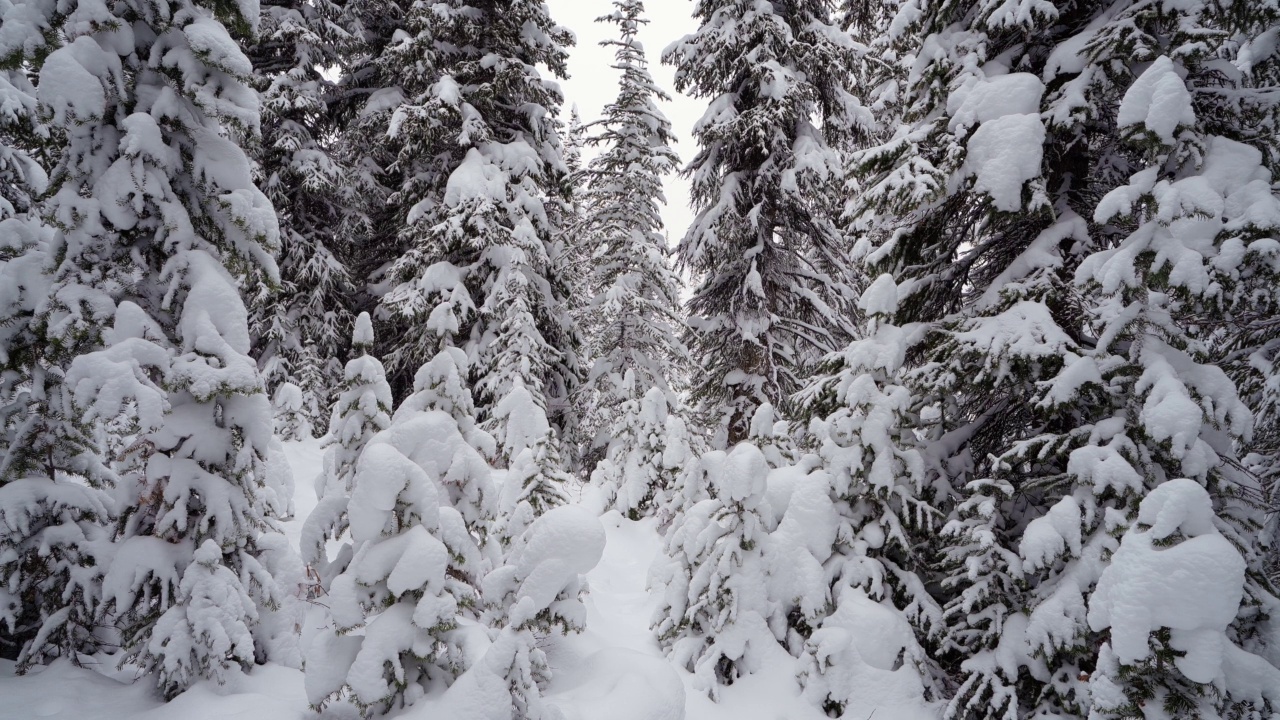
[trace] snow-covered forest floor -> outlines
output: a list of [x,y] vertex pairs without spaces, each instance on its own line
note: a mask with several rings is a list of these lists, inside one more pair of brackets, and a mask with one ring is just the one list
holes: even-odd
[[[825,715],[798,697],[796,661],[779,648],[749,682],[723,688],[718,704],[693,687],[693,675],[672,665],[661,652],[649,626],[657,599],[647,587],[651,562],[661,553],[661,536],[652,518],[632,522],[611,510],[602,516],[608,540],[601,561],[589,575],[587,630],[579,635],[548,637],[546,647],[553,675],[547,698],[563,712],[566,720],[746,720],[818,720]],[[13,662],[0,659],[0,718],[26,719],[161,720],[285,720],[296,718],[351,720],[359,716],[351,706],[336,705],[319,714],[307,707],[301,670],[270,664],[255,667],[247,675],[234,673],[223,687],[205,680],[165,704],[147,679],[136,681],[130,667],[118,669],[109,655],[95,668],[75,668],[67,660],[34,669],[26,676],[16,677]],[[317,503],[312,480],[321,470],[320,440],[287,443],[284,447],[296,481],[294,518],[282,525],[296,550],[304,520]],[[936,710],[893,702],[893,686],[870,684],[851,717],[878,717],[906,720],[936,717]],[[448,698],[428,698],[403,711],[393,711],[387,717],[467,719],[438,706]],[[574,488],[575,501],[595,511],[600,508],[594,487]],[[316,611],[307,618],[312,626],[323,622],[323,613]],[[872,635],[866,641],[873,646],[883,639]],[[303,628],[304,638],[318,629]]]

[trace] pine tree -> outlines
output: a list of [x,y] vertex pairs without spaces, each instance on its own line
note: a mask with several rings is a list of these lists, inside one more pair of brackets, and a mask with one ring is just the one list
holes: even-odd
[[[509,392],[517,376],[539,399],[562,436],[573,423],[567,397],[578,381],[577,336],[567,312],[564,248],[552,223],[563,197],[565,170],[556,118],[561,99],[558,89],[534,68],[540,64],[562,77],[568,33],[554,24],[541,4],[520,1],[498,10],[458,2],[434,7],[427,31],[443,51],[434,58],[440,77],[430,92],[396,110],[401,133],[417,127],[438,172],[420,174],[423,199],[407,218],[402,239],[406,249],[386,273],[396,283],[383,300],[385,310],[423,330],[402,333],[418,345],[403,344],[391,358],[396,366],[417,365],[441,344],[455,344],[467,351],[480,418],[492,429],[492,409]],[[537,28],[537,42],[527,42],[529,28]]]
[[591,349],[585,338],[590,316],[586,309],[593,294],[589,284],[595,246],[587,229],[592,213],[586,186],[586,168],[583,163],[583,151],[589,146],[588,127],[582,122],[577,103],[570,107],[569,119],[565,127],[563,153],[566,171],[564,184],[568,192],[568,200],[550,209],[552,220],[564,235],[564,273],[567,289],[566,297],[573,320],[583,332],[582,361],[587,362]]
[[[329,593],[334,632],[321,636],[308,661],[306,683],[310,703],[318,707],[344,694],[363,710],[385,712],[397,705],[408,705],[424,694],[434,681],[451,680],[466,668],[456,632],[461,617],[478,620],[484,608],[479,585],[495,561],[485,546],[495,493],[482,449],[492,451],[493,441],[475,427],[469,392],[456,366],[458,350],[447,349],[419,370],[416,391],[397,410],[391,424],[367,442],[360,454],[347,508],[353,547],[350,562],[333,581]],[[350,634],[361,627],[364,635]]]
[[336,3],[280,0],[262,4],[259,34],[247,52],[255,71],[253,83],[260,96],[262,112],[262,140],[256,158],[260,182],[277,211],[281,223],[280,282],[276,288],[265,284],[249,288],[254,353],[270,390],[291,382],[302,390],[302,413],[314,428],[320,426],[342,373],[338,359],[345,352],[343,331],[351,321],[354,288],[337,233],[346,221],[348,198],[341,189],[351,174],[327,144],[336,130],[331,104],[335,84],[322,74],[323,69],[342,65],[343,54],[355,41],[342,26],[348,19]]
[[[235,651],[197,643],[190,633],[209,620],[210,609],[192,595],[195,581],[183,582],[197,548],[213,540],[218,557],[200,553],[200,562],[226,567],[227,573],[214,572],[224,592],[271,604],[277,591],[271,577],[256,559],[258,535],[271,527],[256,501],[272,434],[270,406],[249,349],[246,314],[229,269],[273,277],[277,222],[269,201],[252,183],[246,158],[231,138],[249,138],[258,128],[257,102],[248,84],[252,69],[219,16],[239,34],[252,34],[257,20],[230,9],[174,0],[159,10],[122,3],[84,23],[79,11],[43,18],[52,25],[38,37],[64,39],[66,44],[51,51],[33,42],[39,62],[38,95],[44,114],[64,132],[45,213],[60,228],[52,256],[58,258],[47,308],[62,318],[56,329],[93,346],[92,329],[101,327],[101,349],[76,353],[65,379],[82,421],[128,427],[131,452],[121,461],[115,555],[105,570],[102,611],[122,627],[123,657],[152,673],[166,696],[182,691],[194,678],[219,676],[227,667],[253,662],[238,639]],[[245,608],[234,620],[252,634],[257,614]],[[125,40],[109,29],[125,23],[134,28]]]
[[373,325],[368,313],[361,313],[356,319],[351,342],[352,351],[361,354],[347,362],[325,439],[321,473],[316,479],[316,492],[319,502],[305,521],[301,546],[302,560],[316,569],[322,585],[327,585],[337,573],[342,571],[350,557],[345,550],[331,564],[325,553],[325,542],[343,537],[349,526],[348,505],[355,486],[357,465],[365,447],[375,435],[391,425],[392,396],[382,363],[370,354],[374,346]]
[[680,338],[685,326],[679,308],[679,280],[669,265],[659,206],[663,200],[661,178],[674,170],[679,159],[670,146],[673,141],[670,124],[656,104],[669,98],[652,80],[637,33],[645,23],[642,1],[619,0],[613,13],[597,20],[617,24],[621,37],[601,43],[615,49],[615,67],[621,74],[617,98],[605,108],[597,133],[588,141],[604,149],[584,170],[586,215],[576,234],[589,240],[590,263],[585,289],[591,296],[580,314],[593,364],[577,394],[586,406],[578,434],[588,473],[605,453],[614,427],[635,425],[639,419],[622,414],[636,412],[651,389],[658,388],[668,400],[666,411],[678,409],[677,389],[684,384],[689,354]]
[[768,648],[778,643],[769,624],[780,614],[778,605],[767,591],[769,580],[764,554],[768,536],[762,506],[769,466],[761,450],[749,443],[740,443],[730,452],[714,451],[702,456],[701,464],[714,496],[691,507],[671,530],[667,539],[667,561],[654,576],[663,586],[663,600],[654,614],[653,631],[674,662],[695,674],[695,685],[716,701],[721,687],[757,670]]
[[46,139],[48,131],[38,119],[38,104],[35,90],[26,74],[20,69],[29,50],[25,47],[23,34],[34,30],[23,16],[24,10],[6,1],[0,8],[0,15],[13,30],[6,33],[0,42],[0,98],[0,157],[0,220],[28,217],[36,198],[47,189],[48,175],[32,152],[37,152]]
[[486,482],[473,481],[472,476],[479,472],[476,458],[488,460],[496,456],[496,444],[493,437],[479,428],[471,392],[466,382],[467,368],[465,356],[459,348],[446,347],[420,369],[415,377],[414,392],[396,409],[396,420],[407,414],[435,410],[448,413],[455,423],[467,444],[476,453],[457,453],[449,463],[439,462],[448,468],[442,474],[442,482],[453,508],[461,514],[468,528],[482,548],[489,547],[487,539],[495,518],[497,498],[494,489]]
[[7,4],[0,5],[5,31],[0,37],[0,53],[5,67],[0,76],[0,504],[0,654],[18,661],[18,671],[61,656],[79,665],[79,653],[97,649],[93,632],[99,603],[105,527],[110,520],[110,501],[103,492],[113,479],[96,439],[73,407],[64,380],[67,365],[76,354],[92,348],[101,331],[92,310],[76,304],[65,312],[58,302],[49,302],[55,231],[41,216],[37,198],[48,189],[48,178],[40,160],[48,154],[52,129],[40,121],[37,93],[23,69],[36,55],[29,38],[38,14]]
[[[383,713],[398,705],[408,705],[423,695],[430,683],[451,678],[463,670],[459,641],[452,634],[462,613],[478,608],[479,552],[461,517],[440,494],[441,474],[449,468],[436,465],[440,448],[470,451],[449,415],[436,410],[398,421],[374,438],[361,455],[348,509],[354,552],[349,566],[333,580],[329,595],[334,631],[321,637],[311,651],[306,680],[308,699],[319,708],[331,698],[346,695],[362,710]],[[480,460],[485,472],[474,479],[487,479],[488,467]],[[362,627],[361,636],[350,632]]]
[[275,417],[275,432],[283,440],[296,441],[311,437],[311,420],[304,412],[305,399],[301,388],[287,381],[277,386],[273,399],[273,410]]
[[508,546],[525,531],[536,518],[555,508],[569,504],[566,487],[573,479],[563,469],[556,435],[536,397],[517,378],[511,390],[494,409],[494,419],[499,425],[495,435],[499,456],[505,459],[508,469],[499,500],[498,536],[504,546]]
[[339,161],[352,171],[343,187],[350,209],[339,231],[343,246],[353,250],[347,266],[357,287],[357,306],[379,309],[373,314],[381,326],[379,354],[386,359],[394,397],[404,397],[411,386],[414,373],[440,346],[437,334],[425,331],[427,318],[420,307],[388,305],[387,294],[400,284],[398,267],[426,268],[433,261],[414,246],[424,229],[419,221],[423,209],[439,201],[441,188],[451,169],[437,144],[440,121],[414,110],[434,100],[441,78],[435,38],[437,20],[430,4],[393,0],[344,5],[343,24],[351,29],[352,40],[343,50],[343,75],[333,105]]
[[[103,569],[110,556],[111,499],[106,491],[114,485],[115,475],[107,465],[104,449],[88,423],[80,419],[64,377],[65,366],[83,346],[48,331],[52,322],[67,316],[56,311],[36,313],[26,346],[9,347],[12,361],[30,355],[30,364],[13,364],[9,372],[22,379],[9,400],[17,414],[14,424],[4,428],[6,444],[0,455],[0,619],[8,626],[0,638],[16,646],[19,673],[60,656],[80,665],[79,653],[94,653],[100,644],[94,633],[102,600]],[[0,280],[10,279],[2,268]],[[73,342],[59,346],[64,338]]]
[[[1267,113],[1244,75],[1209,80],[1208,57],[1228,57],[1261,25],[1239,24],[1208,4],[1157,12],[1152,4],[1008,4],[977,2],[898,17],[872,49],[881,53],[864,67],[864,96],[887,122],[855,161],[862,191],[849,210],[862,236],[857,250],[874,272],[889,272],[900,294],[892,323],[915,328],[898,381],[911,392],[903,423],[922,443],[927,499],[951,518],[942,537],[937,592],[948,622],[937,652],[959,685],[946,717],[1018,717],[1137,711],[1138,704],[1162,703],[1173,715],[1189,712],[1204,689],[1166,662],[1155,675],[1122,669],[1097,648],[1106,638],[1084,618],[1121,529],[1132,524],[1143,498],[1170,478],[1191,477],[1209,490],[1223,535],[1236,538],[1250,570],[1238,619],[1228,634],[1253,653],[1264,647],[1254,625],[1271,602],[1260,576],[1254,481],[1237,474],[1232,443],[1247,440],[1249,415],[1228,378],[1206,362],[1227,316],[1254,303],[1237,278],[1261,278],[1260,252],[1235,250],[1246,222],[1234,219],[1242,188],[1262,179],[1261,155],[1221,136],[1262,144],[1254,129]],[[1089,708],[1086,682],[1123,684],[1134,705]],[[1242,712],[1265,701],[1245,689],[1219,693],[1213,712]],[[1216,217],[1223,231],[1189,250],[1190,215]],[[1180,192],[1193,186],[1206,192],[1195,201]],[[919,58],[914,66],[892,61],[906,56]],[[1230,183],[1215,168],[1232,167]]]
[[890,276],[882,275],[861,293],[859,309],[869,318],[860,338],[826,360],[827,373],[801,394],[801,402],[814,416],[805,439],[817,455],[827,486],[824,490],[837,521],[831,557],[823,559],[830,601],[825,607],[802,598],[792,611],[792,625],[812,635],[805,638],[807,672],[801,677],[807,693],[826,708],[845,708],[852,699],[833,678],[857,671],[844,664],[863,662],[845,648],[855,639],[841,630],[858,622],[883,622],[890,612],[894,624],[911,629],[900,636],[902,661],[915,669],[923,685],[935,698],[946,691],[941,669],[928,650],[944,629],[941,607],[926,589],[930,581],[928,540],[940,524],[937,510],[929,504],[936,491],[927,486],[927,453],[915,430],[921,425],[912,391],[902,384],[901,372],[916,329],[895,326],[889,319],[897,309],[899,290]]
[[702,148],[687,169],[698,214],[678,247],[679,261],[699,283],[689,303],[690,347],[699,366],[692,394],[695,408],[706,416],[721,449],[745,438],[755,407],[765,402],[784,409],[791,394],[800,389],[806,367],[846,339],[850,296],[842,238],[827,198],[843,181],[842,161],[825,136],[848,124],[845,84],[853,65],[852,47],[832,24],[825,2],[760,3],[743,0],[700,0],[694,9],[703,26],[666,49],[663,61],[676,66],[676,89],[709,100],[709,108],[693,130]]
[[[670,417],[666,395],[658,388],[651,388],[641,399],[624,401],[617,424],[611,427],[613,437],[605,457],[596,467],[591,476],[591,481],[602,488],[608,502],[623,515],[634,520],[657,513],[662,504],[662,499],[672,491],[676,482],[675,476],[682,468],[682,464],[674,461],[668,464],[668,448],[673,448],[680,441],[668,432]],[[629,375],[623,382],[633,381]]]
[[[486,619],[493,630],[493,642],[469,674],[468,682],[459,681],[458,689],[467,694],[462,703],[478,705],[514,720],[550,720],[561,714],[543,702],[542,692],[552,675],[542,640],[553,633],[568,634],[586,629],[586,607],[582,600],[587,586],[584,576],[600,562],[605,544],[604,528],[593,514],[580,507],[564,506],[543,513],[514,539],[503,564],[484,577],[483,588],[489,613]],[[506,690],[500,696],[497,687]],[[487,682],[479,679],[489,675]]]

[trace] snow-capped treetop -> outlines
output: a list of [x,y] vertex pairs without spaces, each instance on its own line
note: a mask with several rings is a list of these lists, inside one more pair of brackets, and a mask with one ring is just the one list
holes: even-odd
[[676,408],[676,391],[685,381],[690,359],[681,337],[686,331],[680,310],[679,279],[671,268],[658,205],[663,202],[662,181],[677,165],[670,124],[657,105],[668,97],[654,82],[636,34],[646,22],[640,0],[620,0],[612,13],[597,20],[617,24],[621,36],[601,43],[616,50],[614,68],[621,73],[617,98],[604,108],[602,119],[589,127],[597,132],[587,140],[602,149],[583,172],[583,217],[576,231],[590,262],[584,288],[591,294],[578,313],[594,362],[577,395],[586,406],[577,440],[589,467],[602,456],[614,426],[632,421],[618,417],[625,403],[646,396],[652,387],[663,391],[672,409]]
[[374,340],[372,321],[368,312],[362,312],[357,317],[355,321],[352,337],[352,342],[353,350],[362,354],[368,354],[372,347]]
[[499,402],[492,412],[497,426],[495,434],[502,457],[510,459],[514,458],[526,449],[549,437],[551,430],[545,412],[520,378],[516,377],[512,388]]

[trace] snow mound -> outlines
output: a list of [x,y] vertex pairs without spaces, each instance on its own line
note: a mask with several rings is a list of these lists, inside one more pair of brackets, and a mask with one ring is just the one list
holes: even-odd
[[[1187,654],[1175,660],[1179,669],[1193,682],[1213,682],[1221,673],[1228,640],[1224,632],[1235,617],[1243,597],[1246,564],[1234,546],[1216,530],[1210,496],[1204,488],[1188,478],[1167,481],[1150,492],[1140,506],[1138,521],[1123,537],[1121,545],[1104,571],[1089,604],[1088,621],[1095,632],[1110,628],[1112,649],[1120,663],[1131,664],[1149,657],[1149,634],[1163,627],[1172,630],[1171,645]],[[1180,534],[1181,541],[1167,544]]]
[[1017,114],[1002,116],[982,123],[966,143],[968,152],[962,171],[964,176],[975,176],[975,190],[989,194],[996,209],[1002,212],[1016,212],[1022,208],[1022,189],[1024,182],[1039,177],[1046,131],[1038,114]]
[[573,685],[548,698],[564,712],[564,720],[595,720],[600,717],[615,720],[683,720],[685,716],[685,689],[680,677],[669,663],[662,659],[624,648],[609,648],[592,654],[582,663],[586,669]]
[[1125,94],[1118,109],[1117,124],[1120,128],[1142,125],[1167,145],[1174,143],[1174,132],[1178,127],[1195,125],[1196,120],[1191,97],[1171,58],[1161,55],[1135,81]]

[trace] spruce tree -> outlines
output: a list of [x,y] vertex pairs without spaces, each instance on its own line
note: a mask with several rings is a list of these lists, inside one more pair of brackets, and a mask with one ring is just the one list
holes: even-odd
[[351,341],[352,351],[361,354],[346,363],[343,382],[337,387],[338,396],[333,408],[328,432],[325,437],[321,474],[316,479],[316,492],[319,502],[305,521],[300,549],[303,561],[315,568],[322,586],[327,586],[334,576],[343,570],[349,559],[349,549],[345,549],[331,563],[325,554],[325,542],[343,537],[349,527],[348,506],[356,484],[357,465],[365,447],[377,433],[387,428],[391,422],[392,396],[382,363],[369,353],[373,350],[375,341],[372,322],[368,313],[362,313],[356,318]]
[[351,321],[354,288],[338,232],[347,220],[349,200],[341,187],[350,180],[350,172],[328,145],[337,129],[330,106],[337,87],[322,74],[327,68],[338,67],[356,40],[342,27],[349,19],[335,3],[282,0],[262,4],[259,33],[246,52],[254,66],[253,84],[259,94],[262,113],[262,136],[255,159],[260,183],[276,209],[281,224],[280,279],[278,286],[262,284],[249,288],[254,353],[271,392],[289,382],[302,389],[302,414],[313,427],[320,427],[342,373],[339,358],[345,353],[344,331]]
[[[1248,441],[1250,415],[1227,376],[1209,364],[1212,349],[1228,329],[1227,317],[1266,299],[1243,289],[1268,273],[1252,234],[1259,226],[1250,183],[1270,184],[1261,159],[1273,155],[1257,129],[1271,116],[1245,73],[1218,76],[1209,57],[1233,57],[1265,23],[1266,11],[1240,14],[1208,5],[1156,11],[1151,4],[1038,3],[1021,12],[1006,4],[976,2],[897,17],[880,39],[866,38],[874,54],[862,73],[865,100],[887,121],[854,160],[862,191],[850,207],[861,257],[872,271],[890,273],[899,294],[891,324],[912,330],[897,381],[911,393],[896,434],[921,443],[926,500],[947,515],[933,587],[947,620],[935,652],[959,685],[947,717],[1014,717],[1126,713],[1156,702],[1174,716],[1247,712],[1269,701],[1241,686],[1214,692],[1167,661],[1168,633],[1153,627],[1149,658],[1097,649],[1116,628],[1085,619],[1122,529],[1135,523],[1141,502],[1170,480],[1187,476],[1208,489],[1221,534],[1235,539],[1249,569],[1237,618],[1227,633],[1243,651],[1264,653],[1256,625],[1273,601],[1261,575],[1256,482],[1238,473],[1233,444]],[[1127,702],[1089,705],[1089,683]],[[1212,218],[1207,232],[1191,231],[1196,215]],[[1250,222],[1238,218],[1242,202],[1252,207]],[[891,61],[906,56],[919,58],[913,66]]]
[[721,685],[728,685],[758,669],[769,648],[777,643],[769,624],[779,616],[778,605],[767,591],[769,584],[768,568],[764,556],[768,538],[764,502],[769,465],[760,449],[749,443],[741,443],[728,453],[713,450],[700,458],[704,476],[714,495],[690,507],[667,536],[666,562],[656,567],[654,578],[662,587],[663,598],[654,615],[653,631],[673,662],[694,674],[696,687],[718,701]]
[[[418,700],[432,683],[450,679],[464,669],[459,640],[453,635],[462,614],[479,609],[478,584],[481,570],[479,551],[463,520],[441,493],[443,472],[451,468],[439,462],[457,451],[476,453],[467,446],[451,417],[441,411],[429,411],[402,418],[372,440],[361,455],[348,510],[354,552],[349,566],[333,580],[328,597],[334,629],[320,637],[311,650],[306,679],[308,699],[319,708],[335,697],[346,696],[363,710],[382,713]],[[489,468],[477,455],[470,467],[482,472],[467,479],[487,482]]]
[[491,628],[492,644],[456,688],[465,694],[460,700],[461,706],[474,706],[514,720],[551,720],[561,716],[561,710],[544,702],[542,694],[552,674],[544,646],[549,635],[579,632],[586,626],[585,576],[601,559],[605,545],[605,529],[594,514],[580,507],[562,506],[542,514],[514,538],[504,562],[484,578],[483,591],[488,611],[485,619]]
[[349,520],[353,553],[332,582],[329,593],[333,630],[320,636],[308,660],[306,686],[310,702],[317,707],[344,695],[365,711],[385,712],[398,705],[408,705],[424,694],[434,681],[449,681],[467,668],[457,630],[460,619],[479,620],[484,609],[479,584],[496,562],[486,543],[493,512],[494,490],[484,452],[493,453],[493,440],[476,428],[469,390],[461,380],[456,349],[446,349],[417,373],[416,391],[396,410],[393,421],[362,447],[344,510]]
[[[480,417],[492,429],[491,413],[517,377],[544,402],[561,434],[573,424],[567,397],[578,380],[577,337],[567,311],[564,244],[557,235],[556,218],[563,216],[565,172],[557,116],[562,98],[555,84],[542,78],[536,66],[545,66],[556,76],[564,76],[565,46],[572,36],[553,23],[542,4],[521,2],[497,9],[460,2],[414,8],[407,23],[415,43],[399,43],[396,48],[418,48],[410,69],[423,77],[399,83],[397,99],[383,94],[395,139],[403,144],[392,167],[404,177],[390,197],[397,214],[399,254],[385,267],[386,293],[381,296],[381,316],[395,324],[396,347],[386,355],[396,377],[418,367],[446,344],[466,350]],[[537,41],[529,42],[529,28],[536,28]]]
[[[384,45],[368,45],[348,83],[371,91],[345,135],[344,145],[362,152],[361,166],[387,199],[368,219],[370,236],[397,238],[392,244],[380,239],[370,269],[381,320],[395,327],[386,357],[398,396],[410,383],[411,373],[444,346],[455,345],[466,350],[481,419],[486,420],[517,373],[532,390],[550,395],[553,419],[562,431],[572,424],[568,393],[577,384],[577,337],[568,314],[563,245],[556,232],[567,187],[557,117],[561,96],[556,85],[540,77],[536,64],[564,76],[564,43],[572,36],[554,24],[540,4],[518,4],[499,10],[459,3],[414,6],[378,20],[380,28],[402,26],[410,41],[389,42],[390,30],[374,33]],[[536,41],[524,31],[526,26],[540,29]],[[541,110],[525,114],[528,105]]]
[[[677,164],[670,124],[656,104],[669,98],[652,80],[637,33],[645,23],[642,1],[620,0],[612,13],[597,20],[617,24],[621,36],[601,44],[615,49],[615,69],[621,73],[618,95],[607,107],[590,142],[603,148],[584,171],[586,216],[577,232],[588,240],[590,261],[585,290],[591,295],[581,313],[593,364],[577,394],[585,406],[578,435],[589,472],[605,452],[621,453],[607,448],[615,427],[635,425],[639,418],[622,414],[639,412],[641,401],[656,387],[667,400],[662,415],[679,407],[677,392],[684,382],[689,354],[680,337],[685,329],[679,306],[679,280],[669,265],[659,206],[663,201],[661,177],[673,171]],[[612,464],[618,468],[629,461],[619,455]]]
[[0,6],[0,52],[4,69],[0,71],[0,548],[0,655],[18,661],[18,671],[60,656],[79,664],[81,652],[92,652],[98,645],[93,633],[101,590],[104,530],[110,520],[110,501],[104,492],[113,478],[91,428],[78,417],[65,383],[66,366],[75,355],[93,347],[101,329],[93,310],[73,301],[70,309],[49,300],[56,230],[41,217],[38,199],[48,189],[48,176],[41,162],[51,148],[50,136],[58,130],[41,121],[36,91],[25,71],[37,57],[30,36],[38,35],[38,13],[6,3]]
[[498,455],[506,461],[508,470],[499,501],[498,537],[507,547],[524,532],[535,519],[552,509],[570,503],[566,487],[573,479],[563,469],[557,437],[535,395],[517,378],[511,390],[494,409],[494,419],[499,424],[495,435]]
[[35,90],[22,68],[29,52],[24,34],[35,32],[36,28],[23,17],[25,10],[6,1],[0,8],[0,16],[12,30],[8,30],[0,38],[0,112],[0,220],[29,217],[35,200],[47,187],[48,177],[38,158],[40,147],[45,143],[48,131],[39,120],[38,103]]
[[663,61],[676,67],[676,89],[709,100],[709,108],[693,129],[701,149],[687,169],[698,214],[679,245],[679,261],[698,283],[689,304],[689,344],[698,367],[691,400],[713,430],[716,447],[725,448],[747,437],[753,410],[765,401],[783,409],[806,375],[806,367],[847,339],[850,291],[845,269],[845,245],[828,198],[843,182],[843,162],[826,137],[851,123],[845,87],[855,55],[831,21],[826,2],[759,3],[747,0],[700,0],[694,9],[702,27],[665,49]]
[[837,520],[831,557],[824,559],[830,602],[825,607],[800,596],[788,618],[799,633],[813,633],[805,639],[805,662],[810,668],[801,679],[807,693],[828,709],[845,708],[852,699],[833,678],[852,671],[861,660],[846,650],[854,639],[838,631],[852,622],[883,621],[892,608],[894,623],[912,630],[902,641],[902,662],[912,667],[935,698],[946,692],[941,668],[927,650],[944,629],[941,607],[926,587],[932,580],[928,540],[941,524],[937,510],[930,504],[936,491],[928,486],[927,450],[917,434],[920,422],[913,392],[903,384],[902,371],[916,329],[895,326],[889,319],[897,309],[899,290],[890,275],[882,275],[866,288],[859,299],[859,309],[868,319],[859,339],[826,360],[826,374],[801,393],[801,402],[814,416],[804,440],[816,454],[826,485],[824,491]]
[[[38,95],[44,115],[64,131],[45,213],[58,227],[48,311],[61,319],[54,327],[89,345],[70,360],[65,382],[81,420],[127,428],[129,448],[119,463],[118,523],[113,557],[105,572],[101,611],[122,628],[123,660],[137,662],[170,697],[201,677],[219,677],[230,665],[248,666],[254,658],[256,610],[242,606],[225,617],[229,645],[198,640],[215,607],[199,599],[220,595],[250,597],[257,603],[274,602],[275,583],[256,558],[258,534],[271,528],[257,501],[272,433],[270,405],[250,352],[246,313],[230,270],[273,278],[277,223],[270,202],[252,183],[247,158],[231,138],[248,139],[258,130],[258,105],[249,84],[252,68],[227,30],[251,35],[258,19],[220,5],[213,7],[183,0],[164,4],[161,12],[124,2],[84,22],[80,11],[49,15],[37,36],[66,40],[56,50],[31,43],[39,60]],[[194,561],[213,568],[217,589],[185,577]],[[112,28],[124,25],[134,28],[124,41]]]

